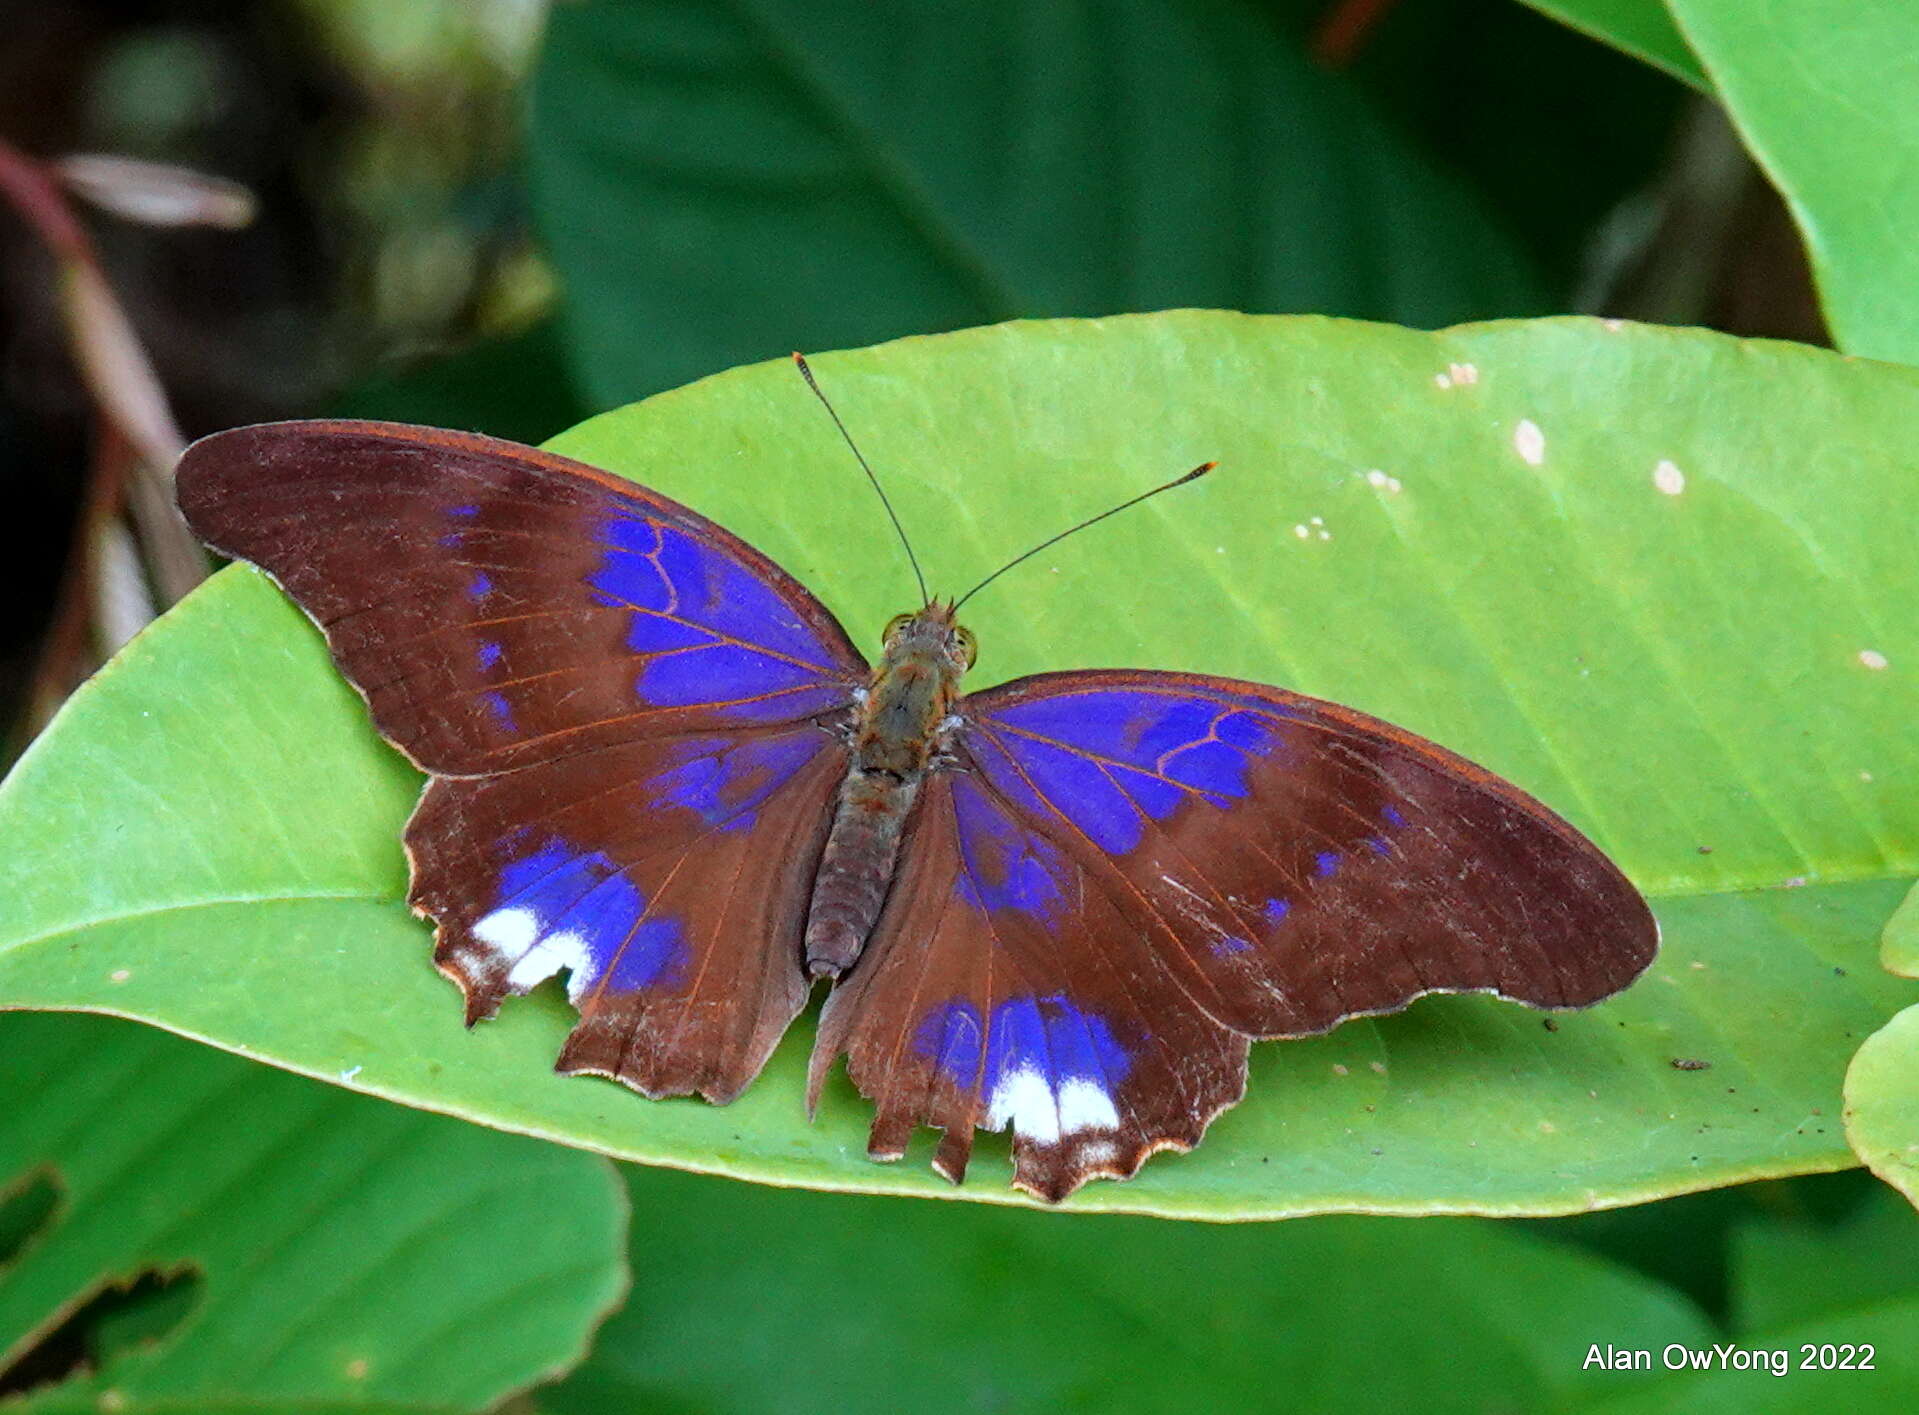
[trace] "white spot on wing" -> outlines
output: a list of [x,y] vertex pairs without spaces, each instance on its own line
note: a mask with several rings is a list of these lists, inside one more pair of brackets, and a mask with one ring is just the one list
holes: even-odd
[[1530,419],[1522,419],[1515,427],[1513,437],[1514,446],[1522,460],[1533,466],[1542,466],[1545,460],[1546,443],[1544,434],[1540,427]]
[[569,969],[568,998],[577,1003],[594,976],[595,966],[584,935],[568,931],[543,939],[516,963],[508,975],[508,985],[517,990],[527,990],[564,968]]
[[474,938],[490,946],[497,954],[510,954],[517,958],[536,942],[540,929],[540,920],[532,910],[521,908],[495,909],[478,920],[470,931]]
[[1868,669],[1877,670],[1886,669],[1889,665],[1889,661],[1884,654],[1872,649],[1860,650],[1858,657],[1859,662]]
[[1040,1071],[1029,1066],[1023,1066],[1001,1076],[990,1099],[989,1128],[1001,1129],[1009,1122],[1021,1137],[1040,1144],[1055,1144],[1059,1137],[1059,1110],[1052,1091]]
[[1112,1098],[1099,1083],[1089,1078],[1074,1077],[1065,1080],[1059,1089],[1057,1112],[1060,1133],[1069,1135],[1088,1130],[1112,1130],[1117,1128],[1119,1120]]
[[1685,489],[1685,477],[1680,468],[1671,460],[1661,460],[1656,466],[1653,473],[1653,483],[1660,492],[1670,496],[1679,496]]
[[1118,1156],[1118,1146],[1111,1140],[1099,1140],[1082,1144],[1078,1150],[1079,1158],[1089,1165],[1099,1165],[1109,1163]]

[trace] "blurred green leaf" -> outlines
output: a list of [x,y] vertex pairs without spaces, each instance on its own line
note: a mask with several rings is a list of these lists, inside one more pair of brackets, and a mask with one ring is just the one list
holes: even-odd
[[588,1362],[538,1400],[553,1415],[643,1410],[742,1412],[829,1406],[848,1415],[916,1408],[1007,1412],[1309,1409],[1325,1415],[1390,1410],[1470,1413],[1548,1409],[1563,1394],[1617,1386],[1620,1378],[1579,1368],[1594,1337],[1641,1344],[1707,1340],[1711,1328],[1683,1298],[1609,1264],[1486,1223],[1335,1218],[1233,1229],[1116,1218],[1067,1223],[1042,1215],[753,1189],[658,1171],[632,1171],[634,1297],[603,1329]]
[[1744,141],[1787,199],[1810,252],[1827,320],[1840,347],[1864,356],[1919,364],[1919,182],[1913,179],[1919,168],[1919,7],[1910,0],[1667,0],[1690,42],[1704,61]]
[[332,411],[337,416],[406,422],[474,431],[535,444],[582,420],[589,413],[571,391],[557,327],[549,318],[509,336],[488,339],[439,358],[372,376],[347,392]]
[[1524,0],[1528,5],[1656,66],[1704,92],[1711,92],[1711,83],[1663,0]]
[[801,0],[700,1],[674,6],[592,3],[556,7],[534,89],[529,158],[536,216],[564,284],[563,316],[581,392],[604,407],[750,360],[1024,316],[1200,306],[1372,316],[1420,326],[1540,311],[1545,303],[1523,256],[1460,186],[1410,150],[1340,81],[1315,69],[1242,0],[1126,0],[1090,7],[1064,0],[981,6],[890,0],[824,11]]
[[1892,1192],[1880,1187],[1865,1205],[1842,1223],[1821,1225],[1806,1222],[1748,1221],[1734,1235],[1730,1266],[1733,1277],[1733,1329],[1747,1331],[1805,1323],[1825,1315],[1919,1297],[1919,1214]]
[[[1312,1041],[1256,1048],[1251,1093],[1193,1156],[1157,1158],[1137,1180],[1091,1188],[1073,1206],[1230,1218],[1344,1209],[1548,1214],[1853,1163],[1838,1133],[1839,1081],[1857,1042],[1914,995],[1872,965],[1875,936],[1919,866],[1918,742],[1919,626],[1887,606],[1911,553],[1905,526],[1881,511],[1903,484],[1919,419],[1919,372],[1703,333],[1561,321],[1463,328],[1436,335],[1354,323],[1193,313],[983,329],[823,358],[818,369],[889,483],[937,587],[958,586],[1051,527],[1211,455],[1219,474],[1054,551],[978,600],[982,683],[1044,668],[1132,662],[1282,682],[1400,720],[1501,770],[1591,830],[1657,900],[1666,946],[1650,976],[1612,1005],[1555,1023],[1487,999],[1440,999]],[[0,939],[0,998],[23,1005],[114,1009],[316,1075],[396,1099],[633,1158],[791,1184],[1010,1201],[1003,1144],[989,1141],[962,1191],[931,1176],[920,1153],[891,1168],[863,1159],[867,1105],[836,1085],[809,1126],[799,1098],[808,1027],[797,1027],[759,1084],[731,1107],[640,1100],[608,1083],[550,1074],[570,1011],[546,991],[469,1035],[404,905],[399,831],[420,780],[380,745],[305,621],[256,573],[222,574],[94,680],[0,790],[0,894],[16,904]],[[582,425],[557,445],[691,501],[786,563],[867,640],[905,602],[909,581],[869,490],[787,364],[739,370]]]
[[150,1411],[475,1410],[573,1364],[623,1288],[624,1203],[609,1168],[583,1155],[364,1100],[143,1028],[97,1018],[0,1014],[0,1186],[30,1172],[51,1174],[58,1198],[50,1217],[0,1279],[0,1374],[94,1293],[147,1271],[193,1273],[183,1318],[156,1343],[137,1339],[159,1326],[124,1321],[101,1366],[35,1392],[20,1411]]

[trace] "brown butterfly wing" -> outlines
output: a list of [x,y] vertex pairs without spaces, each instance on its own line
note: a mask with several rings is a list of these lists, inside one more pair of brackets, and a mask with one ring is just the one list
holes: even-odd
[[[1645,902],[1604,855],[1541,803],[1458,756],[1361,713],[1273,688],[1200,676],[1126,670],[1038,675],[967,698],[954,787],[926,798],[901,883],[851,984],[858,1004],[833,1003],[815,1072],[844,1048],[854,1082],[877,1103],[876,1150],[895,1153],[914,1122],[945,1127],[944,1153],[964,1161],[963,1124],[1014,1121],[1017,1183],[1053,1198],[1114,1162],[1126,1173],[1157,1146],[1187,1146],[1244,1087],[1243,1039],[1319,1033],[1352,1016],[1396,1010],[1427,992],[1484,991],[1545,1008],[1585,1006],[1623,988],[1651,962],[1658,931]],[[1021,965],[982,974],[968,950]],[[1084,1124],[1062,1144],[1069,1099]]]
[[365,695],[376,727],[426,771],[456,775],[488,772],[647,736],[793,720],[842,707],[867,668],[838,623],[811,594],[759,552],[686,507],[596,468],[515,444],[456,432],[374,423],[311,421],[245,427],[203,438],[185,453],[178,471],[178,501],[195,533],[225,555],[249,561],[269,574],[319,625],[342,672]]
[[1323,1031],[1350,1016],[1395,1010],[1427,992],[1485,991],[1543,1008],[1583,1007],[1619,991],[1652,961],[1658,928],[1644,900],[1606,856],[1550,809],[1488,771],[1414,735],[1350,709],[1269,687],[1201,676],[1121,670],[1034,676],[969,698],[968,759],[1019,814],[1122,893],[1157,940],[1169,971],[1214,1017],[1255,1037],[1299,1036]]
[[652,1096],[696,1092],[725,1101],[749,1082],[806,998],[799,937],[834,793],[845,769],[844,717],[866,668],[830,612],[762,555],[683,506],[590,467],[494,439],[392,425],[320,422],[243,428],[195,443],[179,466],[179,499],[193,529],[218,549],[261,566],[318,622],[341,670],[367,698],[376,727],[434,776],[407,828],[414,906],[438,920],[435,961],[466,990],[469,1021],[563,969],[582,1019],[560,1057],[560,1070],[610,1074]]
[[1129,1177],[1157,1149],[1191,1149],[1215,1114],[1241,1098],[1248,1040],[1211,1019],[1163,975],[1152,944],[1124,905],[1023,822],[969,774],[942,774],[929,779],[905,844],[903,866],[862,959],[827,1001],[811,1065],[814,1097],[837,1057],[847,1055],[849,1078],[876,1106],[868,1153],[882,1161],[899,1158],[917,1124],[944,1130],[934,1166],[957,1183],[965,1174],[976,1129],[1011,1130],[1017,1186],[1055,1202],[1092,1177]]

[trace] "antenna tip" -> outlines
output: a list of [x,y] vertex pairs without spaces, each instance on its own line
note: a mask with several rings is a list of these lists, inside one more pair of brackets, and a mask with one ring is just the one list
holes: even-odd
[[1194,480],[1212,471],[1219,465],[1217,461],[1208,461],[1196,467],[1180,478],[1174,485],[1181,485]]

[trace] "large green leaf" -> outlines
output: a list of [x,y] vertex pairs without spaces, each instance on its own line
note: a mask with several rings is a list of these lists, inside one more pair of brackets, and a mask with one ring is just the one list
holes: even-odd
[[1710,1340],[1711,1326],[1671,1290],[1600,1260],[1479,1221],[1329,1219],[1229,1231],[1113,1217],[1063,1225],[1032,1214],[876,1202],[873,1198],[785,1193],[654,1171],[632,1171],[634,1297],[602,1330],[589,1361],[538,1400],[551,1415],[598,1415],[637,1410],[759,1411],[829,1407],[847,1415],[915,1409],[1000,1412],[1242,1410],[1482,1412],[1547,1410],[1561,1396],[1620,1387],[1622,1378],[1580,1368],[1591,1341],[1656,1346]]
[[[1122,662],[1209,670],[1294,685],[1404,722],[1504,771],[1591,830],[1656,898],[1666,947],[1651,975],[1613,1005],[1557,1023],[1486,999],[1443,999],[1310,1042],[1256,1048],[1251,1094],[1192,1156],[1159,1158],[1129,1184],[1094,1186],[1074,1206],[1231,1218],[1323,1210],[1559,1212],[1853,1162],[1838,1133],[1839,1081],[1857,1041],[1914,995],[1873,965],[1874,936],[1919,867],[1919,803],[1912,794],[1919,628],[1886,599],[1909,562],[1905,527],[1881,511],[1905,483],[1919,418],[1919,374],[1788,346],[1578,320],[1463,328],[1436,335],[1342,322],[1187,313],[989,328],[826,357],[818,367],[891,486],[937,586],[955,588],[1047,529],[1209,455],[1216,475],[1059,548],[977,600],[982,682],[1047,668]],[[866,1104],[836,1087],[811,1127],[802,1118],[803,1026],[734,1107],[642,1102],[608,1083],[550,1075],[568,1010],[544,993],[463,1035],[455,994],[426,966],[426,931],[405,913],[398,833],[419,781],[376,742],[306,623],[258,575],[228,571],[138,641],[77,698],[0,791],[0,896],[13,902],[0,943],[0,1002],[122,1011],[291,1067],[400,1100],[643,1160],[817,1187],[953,1193],[914,1157],[888,1168],[862,1158]],[[748,367],[582,425],[558,445],[692,501],[787,563],[865,638],[908,600],[910,583],[870,493],[788,366]],[[1003,1148],[988,1144],[962,1197],[1009,1201]]]
[[694,0],[680,4],[582,3],[555,7],[535,84],[529,144],[535,216],[564,282],[563,316],[580,389],[606,406],[751,360],[1019,317],[1195,306],[1358,315],[1423,326],[1545,309],[1524,257],[1460,186],[1411,149],[1338,80],[1315,69],[1245,0],[1005,0],[980,6],[881,0],[823,11],[806,0]]
[[572,1365],[623,1288],[624,1199],[609,1166],[590,1157],[365,1100],[141,1028],[97,1018],[0,1015],[0,1193],[32,1173],[50,1176],[58,1198],[52,1213],[0,1276],[0,1386],[18,1358],[96,1292],[146,1271],[192,1274],[194,1284],[172,1330],[7,1409],[155,1411],[474,1410]]
[[1710,90],[1710,82],[1700,66],[1699,60],[1678,28],[1664,0],[1524,0],[1529,5],[1645,61],[1702,90]]
[[1919,79],[1913,63],[1919,52],[1919,7],[1910,0],[1667,0],[1687,37],[1702,59],[1744,140],[1789,202],[1814,263],[1827,320],[1840,347],[1865,356],[1919,363],[1919,184]]

